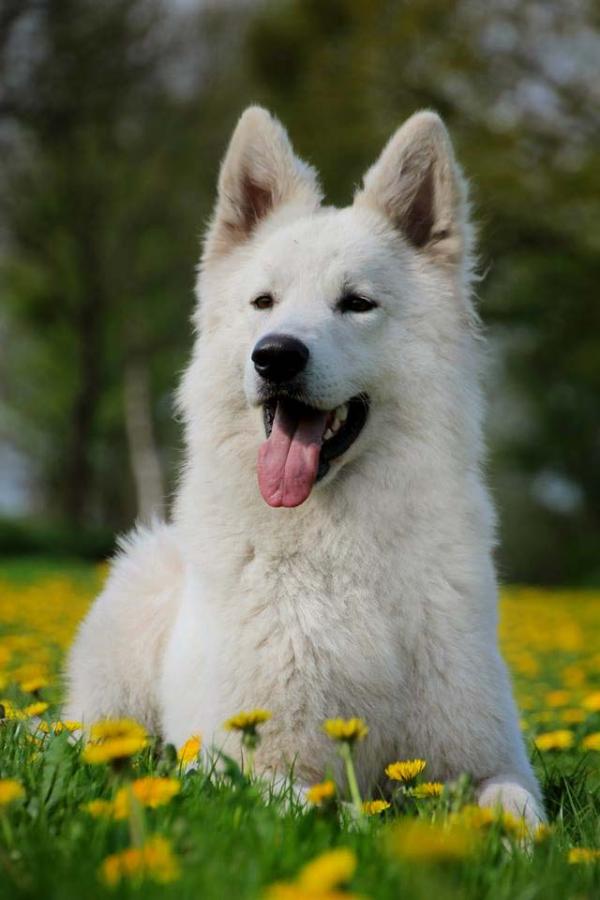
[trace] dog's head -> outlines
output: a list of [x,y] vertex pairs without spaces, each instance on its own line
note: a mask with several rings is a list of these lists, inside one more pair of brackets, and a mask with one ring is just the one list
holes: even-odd
[[381,424],[395,415],[402,380],[411,381],[434,353],[431,330],[448,331],[452,323],[470,316],[463,286],[468,278],[468,234],[465,189],[445,127],[437,115],[428,111],[415,114],[397,131],[367,175],[351,206],[340,210],[321,206],[321,193],[314,170],[295,156],[284,128],[263,109],[252,107],[242,114],[221,168],[216,209],[205,243],[200,280],[200,328],[206,333],[228,333],[236,345],[236,367],[248,406],[256,411],[256,429],[265,430],[257,461],[259,488],[268,505],[292,507],[304,503],[317,481],[329,482],[342,467],[366,452]]

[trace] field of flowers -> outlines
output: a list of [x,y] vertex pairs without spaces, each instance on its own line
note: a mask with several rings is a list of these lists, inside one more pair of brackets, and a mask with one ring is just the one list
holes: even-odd
[[78,723],[60,722],[60,666],[75,628],[101,582],[104,570],[30,562],[0,564],[0,897],[89,898],[103,897],[262,898],[269,900],[342,900],[350,898],[460,898],[506,900],[570,898],[589,900],[600,896],[600,592],[515,588],[503,591],[501,641],[513,673],[525,736],[544,787],[550,824],[529,835],[517,819],[473,806],[471,787],[466,779],[451,785],[435,784],[427,779],[427,760],[391,760],[387,773],[397,787],[391,801],[360,797],[351,774],[354,743],[368,739],[368,722],[333,720],[324,723],[334,752],[344,757],[350,796],[342,804],[338,786],[330,779],[310,789],[307,806],[299,804],[287,784],[275,789],[252,776],[252,755],[268,710],[243,711],[228,723],[246,746],[245,771],[226,758],[218,768],[205,762],[189,770],[188,763],[197,761],[202,736],[193,734],[183,747],[162,746],[133,721],[97,723],[86,741],[72,737]]

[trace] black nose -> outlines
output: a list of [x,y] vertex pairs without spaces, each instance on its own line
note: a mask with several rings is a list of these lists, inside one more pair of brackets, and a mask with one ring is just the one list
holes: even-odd
[[277,383],[291,380],[305,368],[309,355],[309,349],[304,343],[293,337],[283,334],[270,334],[261,339],[256,345],[252,354],[252,359],[256,370],[263,378]]

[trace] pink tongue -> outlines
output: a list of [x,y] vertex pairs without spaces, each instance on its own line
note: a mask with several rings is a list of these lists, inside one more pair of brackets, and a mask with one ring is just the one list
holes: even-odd
[[271,434],[260,448],[258,458],[258,482],[263,499],[272,507],[295,507],[304,502],[310,494],[317,476],[320,450],[328,416],[327,412],[313,411],[285,401],[278,401]]

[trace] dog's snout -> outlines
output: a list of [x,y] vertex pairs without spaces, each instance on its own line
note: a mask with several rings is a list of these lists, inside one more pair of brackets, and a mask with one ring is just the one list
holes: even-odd
[[309,349],[302,341],[289,335],[281,334],[269,334],[257,342],[252,354],[252,359],[257,373],[267,380],[278,383],[288,381],[298,375],[305,367],[309,357]]

